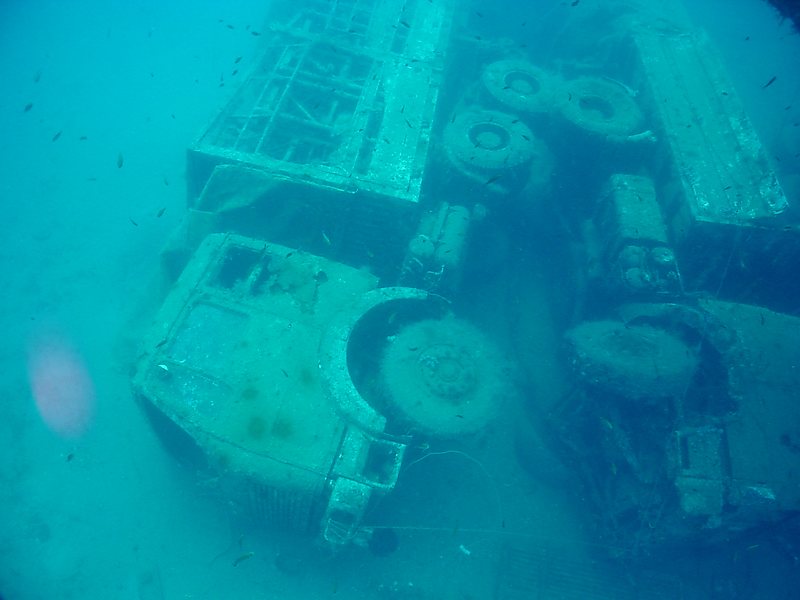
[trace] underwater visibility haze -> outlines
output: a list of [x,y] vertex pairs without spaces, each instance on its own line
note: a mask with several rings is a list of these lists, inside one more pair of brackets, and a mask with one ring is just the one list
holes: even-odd
[[800,403],[800,94],[798,12],[791,2],[755,0],[297,0],[74,2],[8,0],[0,6],[2,223],[0,490],[0,599],[144,599],[231,598],[433,600],[794,598],[800,582]]

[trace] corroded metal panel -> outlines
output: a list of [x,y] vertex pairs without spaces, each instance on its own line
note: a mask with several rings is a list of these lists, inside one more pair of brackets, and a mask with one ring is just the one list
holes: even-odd
[[443,64],[442,50],[449,36],[452,9],[449,3],[413,0],[366,1],[313,3],[273,23],[265,53],[236,94],[190,149],[190,198],[195,197],[213,166],[223,162],[241,163],[269,171],[276,179],[345,192],[362,192],[416,203],[419,195]]
[[695,32],[673,33],[643,29],[634,34],[641,62],[680,186],[681,208],[689,212],[683,217],[693,223],[726,224],[740,226],[755,226],[770,220],[787,209],[787,200],[773,170],[769,164],[763,147],[729,79],[719,56],[704,34]]
[[661,191],[660,200],[669,228],[686,290],[707,292],[719,297],[765,305],[782,310],[794,308],[784,300],[796,292],[796,266],[800,258],[800,239],[791,223],[789,203],[763,146],[729,78],[721,58],[704,33],[693,30],[664,30],[642,26],[634,31],[633,35],[651,104],[659,121],[661,171],[656,178]]
[[[171,437],[184,437],[201,451],[208,463],[246,502],[274,520],[281,515],[288,516],[279,524],[305,528],[323,510],[331,480],[342,477],[358,481],[367,496],[373,489],[388,490],[395,484],[404,447],[377,439],[380,428],[372,435],[355,431],[343,420],[333,399],[325,391],[319,365],[319,345],[328,323],[341,311],[358,304],[361,295],[377,286],[377,279],[369,273],[300,251],[236,235],[212,234],[202,243],[162,306],[146,338],[133,383],[136,395],[149,411],[173,423]],[[387,470],[370,468],[368,457],[377,454],[386,458]]]

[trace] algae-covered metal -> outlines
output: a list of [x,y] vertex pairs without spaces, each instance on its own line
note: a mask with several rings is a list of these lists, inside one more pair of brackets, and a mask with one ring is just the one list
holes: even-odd
[[272,22],[264,54],[242,86],[190,149],[190,176],[200,187],[215,164],[232,161],[269,170],[275,178],[312,186],[350,192],[358,191],[414,203],[418,201],[443,65],[443,53],[450,31],[452,8],[449,2],[359,0],[355,2],[308,1],[285,17]]
[[305,531],[322,529],[327,541],[338,545],[352,539],[371,495],[391,489],[397,478],[405,446],[381,436],[381,418],[369,431],[344,418],[320,373],[319,346],[328,322],[378,284],[368,273],[285,247],[228,234],[214,234],[201,245],[163,305],[148,336],[145,355],[140,359],[133,387],[167,441],[196,447],[204,461],[236,492],[232,498],[248,504],[268,522]]

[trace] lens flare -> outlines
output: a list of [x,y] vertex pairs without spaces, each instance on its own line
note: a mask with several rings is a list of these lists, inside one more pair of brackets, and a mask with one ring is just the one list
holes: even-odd
[[62,437],[71,438],[79,437],[87,430],[93,417],[95,397],[94,388],[88,372],[79,354],[66,341],[56,338],[51,338],[37,343],[32,346],[29,358],[28,370],[31,389],[36,408],[44,424],[51,430]]

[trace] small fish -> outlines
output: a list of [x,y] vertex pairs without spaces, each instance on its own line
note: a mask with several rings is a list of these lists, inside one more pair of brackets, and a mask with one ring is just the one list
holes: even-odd
[[234,64],[238,64],[242,59],[242,56],[235,57]]
[[159,209],[156,215],[157,219],[158,218],[162,217],[165,212],[165,207],[163,207]]
[[54,134],[51,140],[53,142],[57,141],[61,136],[62,135],[62,131],[59,131],[55,134]]
[[772,85],[776,80],[777,78],[777,76],[772,76],[767,83],[765,83],[762,87],[761,85],[761,89],[765,89]]
[[231,24],[227,24],[226,27],[231,30],[235,29],[235,26]]
[[254,30],[250,32],[252,36],[260,36],[260,32]]
[[120,153],[122,152],[118,153],[117,161],[116,162],[117,168],[122,168],[124,164],[124,157],[122,153]]
[[33,103],[31,102],[27,104],[26,104],[23,110],[23,112],[29,112],[33,107]]
[[578,5],[580,1],[581,0],[574,0],[571,4],[572,7],[574,7]]
[[74,458],[75,454],[71,452],[67,454],[65,458],[66,462],[71,462]]
[[163,177],[163,182],[165,186],[169,186],[171,184],[166,176]]
[[140,226],[139,225],[133,218],[129,217],[129,220],[132,225],[136,227]]
[[407,28],[410,28],[410,24],[406,21],[401,19],[400,24]]
[[238,74],[238,69],[234,69],[231,73],[231,76],[234,76]]
[[732,188],[732,185],[728,185],[723,188],[723,191],[726,191]]
[[328,235],[323,231],[321,234],[322,238],[326,245],[330,246],[331,245],[331,241]]
[[79,141],[84,141],[88,140],[88,136],[84,135],[83,135],[79,137]]
[[412,129],[414,129],[413,125],[411,123],[408,119],[405,119],[405,121],[408,127]]
[[521,137],[527,141],[530,141],[531,138],[528,136],[524,134],[521,134]]
[[288,378],[289,376],[287,372],[287,371],[282,368],[280,370],[284,377]]
[[243,562],[251,558],[255,555],[255,552],[251,551],[243,554],[238,557],[233,561],[232,566],[236,567]]
[[499,179],[503,176],[499,174],[491,177],[486,181],[484,185],[487,186],[499,180]]
[[34,83],[38,83],[40,81],[42,73],[41,69],[36,72],[33,79]]
[[163,346],[167,343],[168,339],[166,338],[164,338],[155,345],[155,348],[159,348]]

